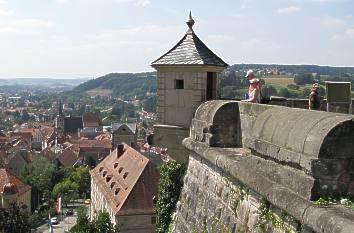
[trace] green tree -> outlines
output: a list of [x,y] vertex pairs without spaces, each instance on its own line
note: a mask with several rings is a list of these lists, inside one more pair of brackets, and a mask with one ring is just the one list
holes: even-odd
[[94,228],[89,221],[88,216],[88,210],[86,206],[82,206],[77,209],[77,218],[76,225],[73,226],[70,230],[71,233],[94,233]]
[[265,97],[269,97],[275,95],[277,95],[277,91],[275,87],[269,84],[268,84],[264,86],[263,86],[261,90],[263,96]]
[[28,213],[20,208],[16,203],[12,203],[9,208],[0,208],[0,232],[7,233],[26,233],[30,232],[30,225]]
[[290,98],[290,93],[288,89],[284,87],[281,87],[278,92],[278,95],[284,97],[288,98],[289,96]]
[[127,117],[134,117],[135,115],[135,109],[133,105],[128,103],[126,103],[122,101],[118,101],[117,103],[113,105],[112,110],[112,114],[116,116],[117,118],[122,119],[123,119]]
[[103,212],[99,213],[97,217],[96,217],[92,223],[95,227],[95,232],[100,233],[115,233],[115,230],[113,225],[110,220],[109,214],[106,212]]
[[175,210],[176,206],[183,184],[183,179],[185,172],[185,166],[174,161],[169,161],[163,164],[160,168],[160,178],[157,199],[156,208],[155,206],[157,216],[156,231],[158,233],[162,233],[167,232],[169,225],[171,221],[171,215]]
[[21,171],[20,178],[23,182],[32,186],[32,209],[39,205],[43,196],[49,196],[53,186],[52,179],[54,173],[56,169],[54,165],[50,163],[43,157],[37,157],[34,161],[27,166]]
[[92,222],[89,222],[88,217],[88,212],[87,207],[80,207],[77,211],[78,215],[77,222],[75,226],[71,228],[70,233],[120,233],[119,224],[116,224],[116,226],[113,226],[112,222],[110,220],[109,214],[106,212],[100,212]]
[[308,98],[311,91],[311,89],[306,87],[306,88],[303,89],[301,94],[302,96],[300,97],[307,98]]
[[157,96],[155,95],[150,97],[144,101],[143,106],[144,110],[148,112],[156,112],[156,108]]
[[55,185],[52,192],[52,196],[55,198],[61,197],[63,198],[63,202],[64,204],[68,204],[70,201],[78,198],[78,193],[79,185],[69,179],[64,179],[64,180]]
[[298,85],[302,85],[307,84],[315,82],[314,81],[313,75],[310,73],[302,73],[304,74],[300,74],[296,76],[295,75],[294,82]]
[[69,180],[70,180],[75,183],[79,186],[78,190],[80,194],[84,194],[88,195],[90,191],[90,187],[91,183],[90,178],[89,168],[85,167],[79,167],[74,169],[69,172],[68,176]]

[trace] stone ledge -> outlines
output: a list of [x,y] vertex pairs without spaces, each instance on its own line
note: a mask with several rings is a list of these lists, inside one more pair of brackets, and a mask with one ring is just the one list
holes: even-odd
[[[291,189],[278,183],[284,183],[274,178],[274,174],[269,174],[269,171],[259,169],[256,164],[251,163],[253,157],[257,156],[251,154],[249,150],[242,148],[211,148],[204,143],[194,141],[187,137],[183,142],[184,146],[198,156],[202,160],[206,160],[213,166],[215,166],[226,174],[234,178],[265,198],[275,206],[283,210],[295,218],[307,227],[312,228],[315,232],[332,233],[352,233],[354,228],[354,212],[345,210],[346,209],[336,207],[324,208],[317,207],[313,202],[307,200],[301,196],[301,192],[309,194],[309,190],[301,191],[300,186],[305,184],[300,181],[292,182],[298,184],[299,188]],[[257,157],[257,159],[261,163],[268,163],[265,159]],[[278,167],[273,169],[284,169],[284,166],[274,163]],[[299,179],[297,176],[295,179]]]

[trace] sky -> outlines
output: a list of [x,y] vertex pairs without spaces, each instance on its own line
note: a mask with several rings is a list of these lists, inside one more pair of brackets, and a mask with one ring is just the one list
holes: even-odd
[[205,44],[228,64],[251,63],[278,64],[310,64],[340,66],[354,66],[354,0],[220,0],[216,1],[204,0],[79,0],[0,0],[0,78],[24,77],[81,78],[90,78],[97,77],[113,72],[135,72],[154,71],[149,64],[173,47],[183,36],[187,30],[186,22],[190,9],[195,20],[194,31]]

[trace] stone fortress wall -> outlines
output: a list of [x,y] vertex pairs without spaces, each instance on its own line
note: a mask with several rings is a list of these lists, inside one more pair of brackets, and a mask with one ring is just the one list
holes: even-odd
[[[274,97],[276,98],[271,98],[270,105],[286,106],[287,107],[297,108],[308,109],[308,99],[287,98],[279,97]],[[338,104],[332,104],[330,107],[330,112],[335,112],[348,114],[346,113],[350,112],[348,110],[348,104],[342,104],[336,103]],[[327,106],[327,102],[326,99],[321,99],[321,111],[326,111]],[[352,106],[354,106],[354,99],[352,99]],[[354,114],[354,107],[352,107],[352,114]]]
[[321,207],[312,202],[321,197],[344,198],[354,198],[354,116],[345,114],[321,112],[278,106],[244,103],[235,101],[215,100],[205,102],[199,106],[193,118],[189,137],[183,140],[183,145],[190,151],[188,167],[181,196],[178,203],[174,224],[174,232],[293,232],[354,233],[354,211],[339,205],[332,205],[328,207]]

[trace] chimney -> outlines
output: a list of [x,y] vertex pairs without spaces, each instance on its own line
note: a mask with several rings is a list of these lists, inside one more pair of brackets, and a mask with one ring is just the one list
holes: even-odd
[[124,152],[124,145],[122,144],[118,144],[117,149],[117,157],[119,158]]

